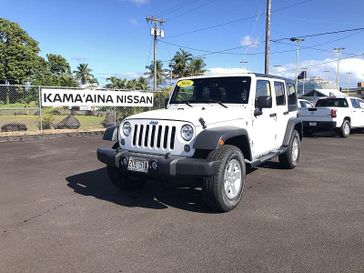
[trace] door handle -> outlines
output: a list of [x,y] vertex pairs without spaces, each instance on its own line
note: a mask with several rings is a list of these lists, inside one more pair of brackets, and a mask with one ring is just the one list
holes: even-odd
[[287,115],[289,114],[289,111],[287,111],[282,114]]
[[272,117],[276,117],[278,115],[275,113],[273,113],[268,116]]

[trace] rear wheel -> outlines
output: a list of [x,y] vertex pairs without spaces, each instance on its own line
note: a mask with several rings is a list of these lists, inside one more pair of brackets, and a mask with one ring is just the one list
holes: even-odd
[[145,182],[145,178],[141,177],[134,176],[122,174],[120,170],[117,168],[108,166],[107,168],[107,172],[110,180],[114,185],[120,189],[125,190],[133,190],[137,189],[142,188]]
[[292,169],[296,167],[298,164],[299,159],[300,155],[300,138],[299,133],[295,130],[294,130],[290,140],[289,146],[286,152],[280,155],[279,154],[279,159],[280,165],[284,168],[288,169]]
[[343,123],[340,129],[339,133],[341,137],[346,138],[350,135],[351,131],[351,128],[350,121],[346,119]]
[[213,151],[208,155],[208,159],[221,161],[220,166],[215,176],[205,177],[203,183],[203,197],[207,206],[215,210],[222,212],[226,212],[231,210],[237,206],[241,198],[244,188],[246,177],[246,167],[244,157],[241,150],[234,146],[226,145],[218,149]]

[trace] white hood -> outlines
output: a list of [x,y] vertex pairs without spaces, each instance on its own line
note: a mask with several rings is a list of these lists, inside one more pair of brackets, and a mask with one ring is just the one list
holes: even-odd
[[176,107],[174,106],[167,109],[162,109],[149,111],[134,115],[127,118],[128,120],[133,119],[163,120],[182,121],[191,122],[196,126],[200,126],[200,122],[198,121],[201,117],[205,121],[206,125],[246,118],[248,114],[245,106],[239,105],[228,105],[228,108],[225,108],[219,105],[194,105],[191,107],[185,105]]

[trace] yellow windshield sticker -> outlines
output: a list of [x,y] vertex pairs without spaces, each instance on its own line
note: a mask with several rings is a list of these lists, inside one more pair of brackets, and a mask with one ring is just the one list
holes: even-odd
[[193,81],[191,80],[182,80],[178,82],[177,81],[177,86],[182,87],[188,87],[193,85]]

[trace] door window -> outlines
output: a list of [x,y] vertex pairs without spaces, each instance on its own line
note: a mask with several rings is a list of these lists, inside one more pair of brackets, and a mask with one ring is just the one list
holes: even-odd
[[290,83],[287,84],[288,100],[288,105],[289,111],[294,111],[298,109],[297,94],[296,89],[294,84]]
[[360,105],[359,101],[356,99],[350,99],[351,101],[351,105],[352,103],[353,108],[361,108]]
[[284,84],[285,83],[279,82],[274,82],[274,86],[276,98],[276,102],[277,106],[286,105],[285,89]]

